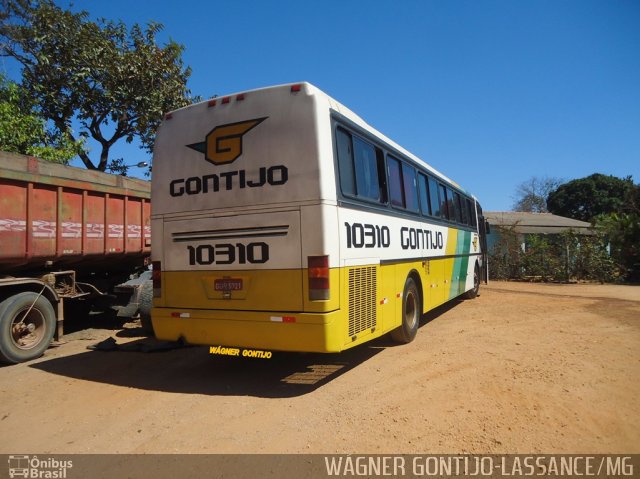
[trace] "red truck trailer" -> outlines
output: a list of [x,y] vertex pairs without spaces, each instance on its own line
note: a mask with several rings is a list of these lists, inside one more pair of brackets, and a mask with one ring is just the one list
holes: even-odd
[[0,360],[12,363],[22,362],[40,356],[47,349],[55,334],[62,336],[65,301],[104,297],[105,293],[124,281],[136,270],[142,268],[150,252],[150,184],[146,181],[51,163],[22,155],[0,152]]

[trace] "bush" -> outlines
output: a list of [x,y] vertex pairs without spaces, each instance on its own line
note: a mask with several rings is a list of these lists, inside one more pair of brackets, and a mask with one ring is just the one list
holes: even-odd
[[518,237],[513,228],[501,228],[493,227],[500,232],[498,240],[488,252],[489,260],[489,271],[490,279],[519,279],[521,275],[520,256],[522,252],[519,244]]
[[609,254],[605,235],[599,232],[591,236],[579,235],[571,231],[555,235],[526,235],[524,252],[521,248],[521,235],[516,234],[513,228],[509,229],[500,229],[500,238],[489,253],[489,268],[491,279],[524,279],[550,281],[593,280],[604,282],[616,281],[621,275],[620,268]]

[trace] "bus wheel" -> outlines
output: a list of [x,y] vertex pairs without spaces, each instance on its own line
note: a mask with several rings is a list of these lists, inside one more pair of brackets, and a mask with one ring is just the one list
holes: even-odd
[[463,295],[467,299],[472,299],[478,296],[479,292],[480,284],[480,272],[479,268],[478,263],[475,264],[474,273],[474,285],[472,290],[468,291]]
[[48,347],[54,335],[56,320],[54,309],[50,302],[44,297],[32,292],[23,292],[10,297],[0,304],[0,361],[11,363],[17,363],[27,361],[41,356]]
[[412,342],[417,333],[422,310],[420,293],[416,284],[412,277],[408,277],[405,283],[402,304],[402,325],[391,332],[391,336],[394,341],[401,343],[407,343]]

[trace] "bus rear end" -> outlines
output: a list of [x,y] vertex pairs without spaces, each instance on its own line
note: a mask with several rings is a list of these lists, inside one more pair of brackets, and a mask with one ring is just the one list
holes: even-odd
[[221,345],[265,349],[305,351],[339,351],[343,341],[332,333],[339,310],[339,287],[336,242],[329,232],[336,231],[335,184],[331,151],[323,152],[319,145],[330,140],[327,97],[307,83],[262,89],[210,100],[168,114],[159,130],[155,144],[152,189],[152,255],[154,263],[154,306],[151,319],[158,339],[185,341],[192,344]]

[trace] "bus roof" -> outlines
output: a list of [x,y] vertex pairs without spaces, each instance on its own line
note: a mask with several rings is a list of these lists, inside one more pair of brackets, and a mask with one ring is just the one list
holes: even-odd
[[383,142],[390,146],[422,167],[435,176],[453,186],[462,192],[472,197],[477,200],[477,198],[457,183],[442,173],[431,166],[423,160],[410,152],[367,123],[364,119],[347,107],[333,98],[311,83],[304,81],[257,88],[214,97],[210,99],[174,110],[168,113],[167,116],[175,112],[192,108],[203,103],[207,103],[214,99],[222,101],[226,99],[236,98],[240,95],[279,89],[290,89],[293,87],[305,88],[308,94],[313,95],[325,97],[330,108],[336,111]]

